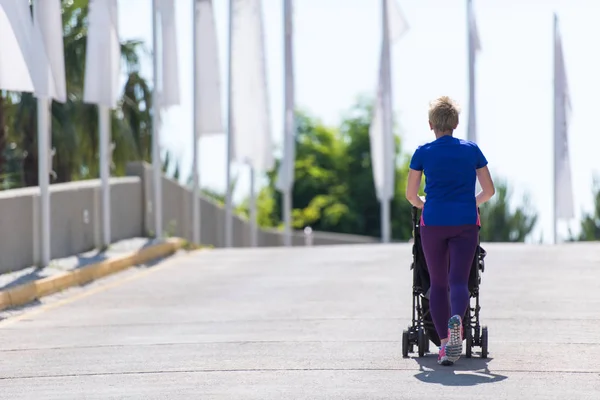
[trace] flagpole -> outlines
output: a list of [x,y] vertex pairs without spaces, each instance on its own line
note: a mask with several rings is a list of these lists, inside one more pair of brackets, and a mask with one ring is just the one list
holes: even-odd
[[284,149],[282,163],[282,172],[281,177],[286,177],[285,187],[283,191],[284,242],[284,246],[292,246],[292,193],[295,167],[295,154],[291,151],[293,144],[295,130],[294,109],[294,91],[293,68],[293,34],[292,11],[292,0],[284,0],[284,66],[285,70],[284,97],[285,101],[284,116]]
[[111,242],[111,219],[110,204],[111,200],[110,189],[110,152],[109,148],[110,144],[110,114],[108,106],[100,104],[98,105],[99,133],[100,173],[102,197],[102,206],[103,246],[108,247]]
[[382,0],[382,11],[383,43],[382,47],[383,55],[383,63],[382,67],[383,71],[382,84],[383,110],[383,138],[384,144],[383,148],[384,172],[384,188],[381,203],[381,228],[382,242],[389,243],[391,235],[390,216],[391,212],[390,207],[392,192],[391,184],[392,180],[390,164],[394,162],[390,157],[391,146],[394,146],[391,140],[392,136],[391,111],[391,69],[389,32],[388,9],[387,0]]
[[226,165],[226,184],[225,219],[225,247],[232,247],[232,231],[233,227],[232,214],[232,200],[231,177],[231,167],[233,148],[233,136],[234,132],[233,121],[232,82],[232,70],[233,18],[233,14],[234,0],[229,0],[229,10],[228,29],[229,33],[228,42],[228,113],[227,136]]
[[250,201],[249,208],[250,210],[249,215],[251,230],[251,247],[258,247],[258,238],[257,215],[257,206],[255,186],[255,176],[256,178],[255,169],[250,165]]
[[554,13],[553,34],[553,47],[554,55],[553,78],[553,92],[554,124],[553,144],[554,142],[553,173],[553,243],[555,246],[558,242],[557,223],[558,216],[557,213],[557,178],[558,174],[557,167],[557,131],[559,122],[557,121],[558,115],[557,83],[558,70],[557,65],[556,43],[558,31],[558,17],[556,13]]
[[51,100],[43,97],[38,97],[37,104],[38,144],[38,183],[40,190],[40,206],[41,228],[41,262],[40,267],[44,267],[50,265],[51,255],[50,218],[50,200],[49,185],[50,165],[51,161],[50,154],[50,110]]
[[154,198],[153,210],[155,219],[155,237],[161,240],[163,235],[162,220],[162,184],[161,180],[162,176],[162,167],[160,157],[160,114],[159,83],[158,72],[159,68],[158,39],[158,34],[157,30],[158,26],[157,0],[152,0],[152,27],[153,35],[152,39],[153,45],[153,99],[152,110],[153,114],[152,129],[152,154],[153,176]]
[[[193,243],[199,245],[201,242],[200,218],[201,210],[199,196],[200,179],[198,161],[198,142],[199,132],[197,132],[198,126],[198,116],[196,110],[193,114],[192,150],[193,154],[192,170],[193,182],[192,196],[193,232]],[[198,15],[199,11],[198,4],[198,0],[193,0],[193,55],[192,59],[193,67],[193,111],[198,109],[198,89],[199,79],[198,80],[197,50],[199,29],[198,24]]]
[[[475,52],[477,51],[474,39],[474,32],[473,15],[472,0],[467,0],[467,27],[468,49],[468,63],[469,85],[469,110],[467,132],[467,140],[474,142],[477,141],[476,116],[476,108],[475,93],[476,89],[475,74]],[[481,186],[478,179],[476,177],[475,196],[481,191]]]
[[291,189],[286,189],[283,194],[284,220],[284,246],[292,246],[292,230],[291,226],[292,220],[292,196]]
[[468,62],[469,84],[469,117],[467,133],[467,140],[475,142],[476,141],[475,118],[475,84],[474,73],[475,51],[471,21],[472,17],[472,0],[467,0],[467,25],[468,47]]

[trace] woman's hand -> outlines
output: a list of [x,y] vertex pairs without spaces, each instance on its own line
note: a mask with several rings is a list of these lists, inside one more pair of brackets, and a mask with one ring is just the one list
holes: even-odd
[[413,202],[413,205],[419,209],[423,209],[425,204],[426,200],[425,196],[418,196],[418,200],[416,203],[418,204],[414,204]]

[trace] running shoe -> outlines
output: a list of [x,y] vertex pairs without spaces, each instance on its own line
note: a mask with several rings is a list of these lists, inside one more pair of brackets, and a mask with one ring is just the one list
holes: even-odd
[[446,354],[446,346],[444,345],[439,347],[438,362],[438,364],[445,366],[449,366],[453,365],[453,362],[449,360]]
[[448,333],[449,341],[446,346],[446,353],[448,360],[454,363],[459,359],[462,353],[463,333],[462,319],[459,315],[454,315],[449,319],[448,324]]

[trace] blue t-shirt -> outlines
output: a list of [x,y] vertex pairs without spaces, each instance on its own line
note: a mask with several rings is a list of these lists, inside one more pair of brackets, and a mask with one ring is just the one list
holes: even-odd
[[463,140],[447,135],[417,148],[411,160],[410,168],[414,170],[423,171],[425,176],[425,186],[426,200],[422,215],[424,225],[443,226],[451,226],[471,224],[476,224],[478,220],[475,192],[476,176],[476,170],[486,166],[488,162],[479,148],[474,142]]

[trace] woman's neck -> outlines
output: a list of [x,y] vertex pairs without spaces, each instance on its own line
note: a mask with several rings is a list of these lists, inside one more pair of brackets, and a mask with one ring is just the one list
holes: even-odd
[[434,131],[436,138],[437,139],[438,139],[444,136],[452,136],[453,131],[446,131],[444,132]]

